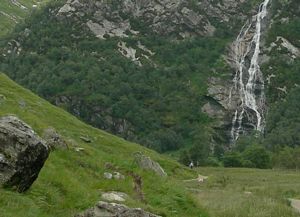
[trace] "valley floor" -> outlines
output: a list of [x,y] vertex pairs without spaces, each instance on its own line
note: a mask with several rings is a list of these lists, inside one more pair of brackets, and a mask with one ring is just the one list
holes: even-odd
[[300,213],[293,209],[291,205],[290,199],[300,199],[300,172],[291,171],[271,170],[241,169],[233,168],[198,168],[196,172],[209,177],[203,183],[199,183],[196,181],[189,181],[185,182],[187,187],[192,191],[199,202],[208,212],[213,217],[295,217],[300,216]]

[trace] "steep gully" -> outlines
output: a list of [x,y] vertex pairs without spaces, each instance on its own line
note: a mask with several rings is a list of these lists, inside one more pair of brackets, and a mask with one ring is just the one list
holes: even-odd
[[261,40],[263,21],[267,15],[267,8],[270,0],[265,0],[259,7],[258,13],[250,20],[247,21],[241,30],[233,45],[234,57],[234,63],[236,67],[236,72],[233,81],[233,86],[230,91],[229,99],[229,103],[231,103],[233,94],[237,95],[240,102],[235,111],[232,119],[231,138],[231,142],[234,143],[244,131],[244,127],[245,123],[252,126],[253,129],[259,132],[263,132],[265,123],[264,116],[265,99],[264,88],[264,82],[262,73],[259,64],[259,59]]

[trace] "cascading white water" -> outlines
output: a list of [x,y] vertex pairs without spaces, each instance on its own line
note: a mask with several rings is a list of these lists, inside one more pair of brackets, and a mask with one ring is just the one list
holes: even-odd
[[[234,44],[234,59],[237,69],[233,80],[234,84],[229,97],[231,101],[232,91],[235,91],[240,100],[240,104],[236,110],[233,117],[232,122],[231,136],[232,142],[235,142],[243,131],[243,120],[246,116],[249,124],[252,124],[256,130],[262,132],[264,129],[264,116],[263,112],[264,102],[264,83],[262,74],[260,69],[259,62],[260,46],[262,30],[262,22],[267,14],[267,7],[270,1],[271,0],[264,0],[264,2],[260,5],[258,13],[254,16],[252,20],[247,21],[245,25],[242,28]],[[254,114],[255,118],[253,119],[249,118]],[[249,63],[248,59],[250,59],[250,65]]]

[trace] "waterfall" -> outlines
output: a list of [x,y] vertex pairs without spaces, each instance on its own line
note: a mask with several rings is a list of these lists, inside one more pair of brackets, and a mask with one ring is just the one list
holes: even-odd
[[271,0],[265,0],[259,7],[258,13],[250,20],[247,21],[242,28],[234,43],[234,60],[236,67],[236,72],[233,81],[234,85],[229,95],[230,101],[232,96],[232,91],[234,91],[239,98],[240,103],[235,111],[232,121],[231,138],[233,143],[238,139],[240,134],[244,131],[243,122],[246,118],[248,125],[252,125],[254,129],[262,133],[264,129],[264,101],[265,97],[264,92],[264,82],[262,73],[260,69],[259,62],[260,46],[262,30],[262,22],[267,14],[267,7],[270,1]]

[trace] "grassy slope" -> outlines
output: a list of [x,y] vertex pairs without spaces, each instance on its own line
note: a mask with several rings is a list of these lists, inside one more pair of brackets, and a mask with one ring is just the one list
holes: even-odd
[[[32,6],[38,4],[38,1],[42,3],[48,1],[46,0],[18,0],[18,2],[27,8],[27,10],[19,7],[11,3],[11,0],[1,0],[0,7],[0,36],[1,38],[3,36],[13,29],[17,22],[21,22],[24,17],[29,13],[32,8]],[[14,18],[15,19],[12,19],[2,13],[1,12],[3,12]]]
[[189,183],[186,185],[194,190],[197,189],[196,194],[200,203],[206,207],[209,211],[210,216],[217,217],[295,217],[300,216],[288,204],[287,198],[300,198],[300,173],[291,171],[262,170],[252,169],[207,168],[199,168],[199,173],[209,176],[208,181],[201,185],[197,185],[196,183]]
[[[7,217],[24,216],[22,217],[70,216],[93,205],[100,200],[100,191],[111,190],[118,190],[128,193],[131,197],[126,204],[135,207],[142,207],[159,214],[166,216],[205,216],[196,204],[191,196],[187,194],[180,184],[179,179],[189,178],[194,175],[175,162],[154,152],[89,126],[85,124],[61,109],[57,108],[14,83],[4,75],[0,73],[0,115],[15,114],[33,127],[39,135],[47,127],[54,127],[67,141],[74,140],[70,144],[70,150],[52,152],[38,178],[29,191],[24,194],[19,194],[8,190],[0,189],[0,216]],[[119,167],[119,171],[124,174],[131,169],[143,177],[144,191],[147,205],[137,201],[132,188],[132,180],[128,177],[123,181],[107,181],[103,177],[105,162],[110,162]],[[142,151],[156,160],[164,167],[169,175],[168,179],[160,178],[150,172],[144,172],[137,168],[133,160],[132,154],[137,151]],[[85,144],[80,139],[80,135],[87,135],[93,139],[93,143]],[[84,152],[76,152],[72,146],[83,147]],[[25,103],[25,107],[20,106],[20,102]]]

